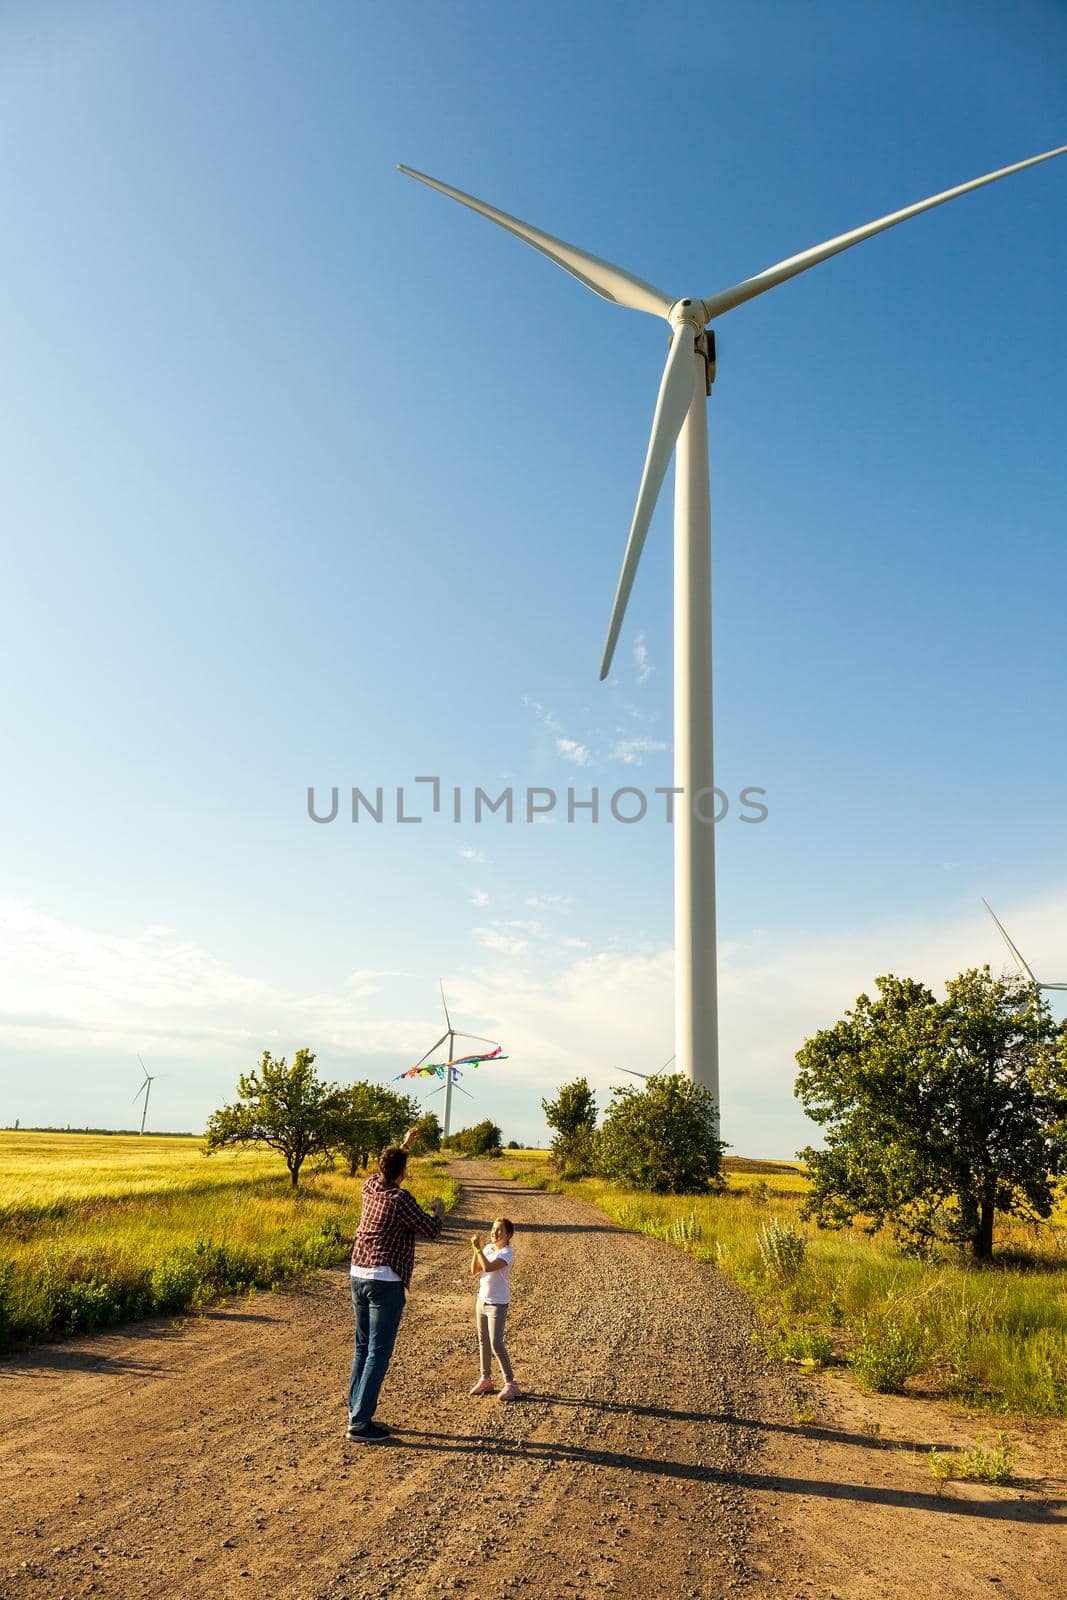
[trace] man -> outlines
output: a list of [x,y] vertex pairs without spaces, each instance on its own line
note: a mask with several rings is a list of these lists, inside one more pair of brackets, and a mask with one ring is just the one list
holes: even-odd
[[371,1175],[363,1185],[361,1219],[355,1237],[351,1260],[351,1289],[355,1323],[355,1349],[349,1388],[349,1424],[346,1437],[354,1442],[377,1443],[389,1438],[389,1430],[373,1421],[379,1392],[390,1361],[413,1269],[415,1233],[434,1239],[441,1233],[445,1203],[438,1197],[432,1203],[432,1215],[423,1210],[410,1192],[400,1187],[418,1130],[412,1127],[401,1145],[386,1148],[379,1159],[379,1171]]

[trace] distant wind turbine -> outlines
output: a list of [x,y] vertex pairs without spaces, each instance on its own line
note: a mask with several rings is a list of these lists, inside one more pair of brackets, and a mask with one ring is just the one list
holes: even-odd
[[982,901],[1000,933],[1020,970],[1024,972],[1039,995],[1043,991],[1067,991],[1067,982],[1045,982],[1038,979],[983,896]]
[[618,1070],[629,1075],[635,1076],[645,1081],[653,1076],[657,1076],[665,1070],[676,1058],[672,1055],[654,1074],[645,1074],[629,1069],[619,1067]]
[[137,1058],[144,1074],[144,1081],[134,1097],[133,1104],[144,1094],[144,1102],[140,1130],[140,1134],[144,1135],[151,1084],[159,1075],[149,1075],[142,1059],[138,1053]]
[[453,1083],[455,1048],[454,1042],[457,1037],[486,1043],[500,1049],[497,1041],[455,1030],[451,1022],[443,989],[443,981],[439,980],[440,995],[446,1024],[446,1031],[427,1051],[414,1067],[422,1066],[447,1039],[448,1048],[444,1072],[444,1081],[441,1088],[433,1091],[431,1095],[444,1092],[443,1125],[442,1133],[444,1137],[449,1136],[453,1086],[469,1098],[474,1098],[457,1083]]
[[[979,177],[810,248],[707,298],[678,298],[616,266],[403,164],[399,170],[473,210],[536,249],[605,300],[665,319],[671,328],[671,343],[660,385],[645,463],[614,603],[600,673],[602,680],[609,672],[649,524],[671,457],[675,454],[674,697],[675,792],[683,795],[674,819],[675,891],[675,1041],[680,1071],[705,1086],[719,1101],[714,831],[706,806],[714,804],[712,720],[710,499],[706,403],[716,371],[714,332],[707,326],[722,315],[833,256],[923,212],[1008,175],[1067,152],[1066,145]],[[502,340],[516,332],[525,309],[484,294],[479,284],[477,291]],[[702,169],[697,168],[686,204],[700,204]]]

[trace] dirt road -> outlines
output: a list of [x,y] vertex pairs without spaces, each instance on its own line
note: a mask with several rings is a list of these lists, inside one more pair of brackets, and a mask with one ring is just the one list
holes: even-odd
[[[723,1277],[656,1242],[623,1232],[585,1205],[506,1184],[487,1166],[458,1163],[464,1198],[438,1244],[420,1244],[414,1286],[377,1416],[394,1430],[393,1441],[373,1448],[343,1441],[352,1324],[346,1268],[319,1274],[302,1290],[245,1301],[174,1327],[160,1322],[46,1348],[0,1363],[0,1483],[3,1499],[0,1600],[146,1596],[322,1600],[459,1595],[471,1600],[612,1595],[650,1600],[727,1596],[855,1600],[994,1594],[1028,1600],[1055,1594],[1064,1539],[1064,1485],[1037,1477],[1048,1437],[1022,1448],[1023,1485],[997,1491],[955,1486],[937,1498],[921,1452],[952,1437],[924,1438],[934,1412],[913,1402],[884,1402],[880,1436],[868,1420],[871,1404],[825,1383],[805,1389],[755,1352],[750,1302]],[[466,1394],[477,1374],[465,1235],[503,1210],[518,1224],[509,1345],[526,1398],[510,1406]],[[943,1413],[940,1434],[959,1425]]]

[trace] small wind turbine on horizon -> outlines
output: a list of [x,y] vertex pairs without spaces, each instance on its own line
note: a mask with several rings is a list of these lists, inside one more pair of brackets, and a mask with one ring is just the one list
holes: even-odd
[[[707,1087],[719,1103],[714,826],[701,804],[711,800],[714,815],[712,712],[710,495],[706,407],[716,373],[715,334],[708,326],[720,316],[833,256],[923,212],[994,181],[1067,152],[1066,145],[979,177],[801,252],[707,298],[677,298],[614,265],[408,166],[399,170],[482,215],[533,247],[605,300],[667,320],[672,338],[660,385],[649,444],[610,621],[600,673],[602,681],[609,672],[650,521],[671,457],[675,456],[674,569],[674,715],[675,789],[683,795],[674,817],[675,903],[675,1044],[680,1071]],[[489,301],[503,325],[504,308]]]
[[140,1130],[140,1134],[144,1135],[151,1084],[160,1074],[153,1075],[149,1074],[139,1053],[137,1057],[144,1074],[144,1080],[133,1100],[134,1105],[143,1093],[144,1101]]
[[448,1048],[444,1074],[444,1082],[440,1088],[431,1092],[430,1098],[442,1091],[445,1095],[442,1134],[446,1138],[450,1132],[450,1122],[452,1102],[452,1092],[453,1086],[469,1098],[474,1098],[453,1079],[454,1069],[452,1065],[455,1054],[454,1042],[457,1037],[489,1044],[499,1049],[498,1041],[456,1030],[452,1025],[443,990],[443,980],[439,980],[440,995],[446,1024],[446,1031],[426,1052],[415,1065],[415,1069],[425,1064],[443,1042],[448,1041]]
[[656,1073],[650,1074],[641,1073],[634,1070],[620,1067],[615,1069],[628,1075],[635,1076],[645,1081],[654,1076],[657,1076],[665,1070],[676,1058],[672,1055],[661,1067],[657,1069]]
[[1038,980],[1028,964],[987,901],[982,896],[982,901],[1005,942],[1021,972],[1025,973],[1039,996],[1044,991],[1067,991],[1067,982],[1047,982]]

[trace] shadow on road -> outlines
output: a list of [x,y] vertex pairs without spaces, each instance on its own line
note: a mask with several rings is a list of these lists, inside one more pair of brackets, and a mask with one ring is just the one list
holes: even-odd
[[650,1476],[735,1486],[756,1492],[789,1493],[833,1500],[843,1500],[1006,1522],[1057,1524],[1067,1521],[1065,1500],[981,1502],[928,1493],[822,1480],[733,1472],[699,1464],[670,1461],[554,1443],[503,1440],[495,1437],[438,1433],[394,1427],[391,1431],[396,1442],[410,1449],[457,1455],[481,1454],[534,1462],[577,1463],[645,1473]]
[[955,1447],[949,1443],[928,1441],[892,1440],[808,1424],[788,1424],[739,1416],[729,1412],[712,1413],[687,1411],[647,1405],[621,1403],[575,1395],[563,1395],[537,1391],[525,1391],[526,1400],[622,1415],[653,1418],[673,1422],[694,1422],[720,1426],[734,1426],[793,1435],[813,1441],[860,1446],[866,1448],[895,1451],[950,1451]]

